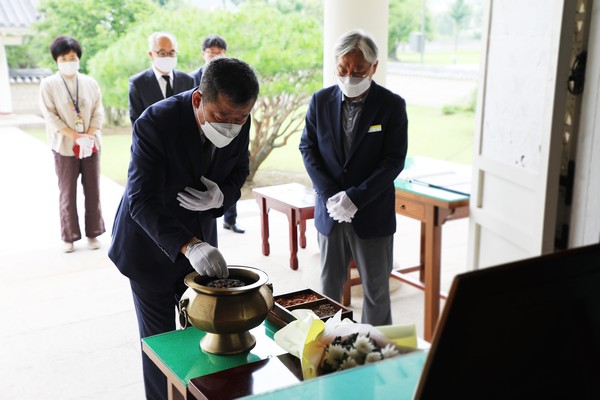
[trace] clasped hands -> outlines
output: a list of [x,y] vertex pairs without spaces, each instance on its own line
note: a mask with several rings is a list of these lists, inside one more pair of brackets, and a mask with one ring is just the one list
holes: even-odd
[[79,151],[78,158],[81,159],[89,157],[93,154],[93,150],[95,145],[95,140],[93,136],[89,135],[81,135],[74,140],[78,146],[79,144]]
[[201,181],[207,188],[204,192],[190,187],[186,187],[183,192],[178,192],[177,199],[182,207],[192,211],[204,211],[215,208],[220,208],[223,204],[224,195],[217,184],[211,180],[201,176]]
[[357,211],[357,208],[349,197],[345,191],[341,191],[328,199],[326,203],[327,211],[331,218],[338,222],[345,222],[350,223]]

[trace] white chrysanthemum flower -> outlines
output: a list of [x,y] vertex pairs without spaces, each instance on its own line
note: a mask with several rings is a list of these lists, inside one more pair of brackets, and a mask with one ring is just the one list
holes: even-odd
[[384,359],[388,358],[393,357],[399,354],[397,350],[394,345],[390,344],[387,344],[381,351],[381,353]]
[[354,348],[364,354],[367,354],[373,351],[374,347],[373,343],[369,337],[363,335],[359,335],[356,340],[354,344]]
[[357,366],[358,365],[356,361],[351,357],[348,357],[347,359],[343,361],[339,368],[339,370],[344,370],[352,368]]
[[344,356],[347,351],[341,346],[336,344],[328,345],[324,360],[333,368],[336,369],[339,365],[340,361]]
[[365,360],[365,364],[369,363],[373,363],[381,360],[382,358],[382,354],[378,352],[372,352],[368,354],[367,353]]
[[362,353],[358,350],[355,348],[351,348],[348,352],[349,356],[356,360],[362,357]]

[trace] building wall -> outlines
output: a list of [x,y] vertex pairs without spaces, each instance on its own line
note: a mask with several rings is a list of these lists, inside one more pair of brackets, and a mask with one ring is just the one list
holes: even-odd
[[11,83],[10,87],[11,91],[13,113],[19,114],[28,113],[32,113],[37,115],[41,115],[38,104],[39,86],[39,82],[34,83]]

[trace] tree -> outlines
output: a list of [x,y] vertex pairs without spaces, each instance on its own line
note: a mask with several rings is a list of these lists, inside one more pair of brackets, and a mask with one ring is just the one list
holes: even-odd
[[43,17],[34,26],[36,33],[31,42],[32,52],[39,55],[38,65],[42,66],[53,67],[54,63],[47,48],[56,35],[65,35],[73,37],[81,43],[84,53],[80,64],[80,70],[85,73],[90,59],[99,51],[109,46],[126,33],[128,29],[138,21],[155,13],[157,7],[152,0],[104,0],[100,1],[88,0],[45,0],[40,3],[38,10]]
[[268,6],[248,5],[242,7],[240,18],[247,19],[246,23],[250,26],[255,25],[264,18],[269,22],[260,28],[260,44],[255,51],[247,52],[247,61],[257,69],[262,76],[261,95],[256,104],[252,116],[254,131],[250,145],[250,174],[247,180],[252,181],[254,176],[260,165],[274,149],[285,146],[292,135],[303,129],[305,111],[310,95],[321,87],[322,79],[322,35],[320,25],[316,20],[307,18],[301,13],[288,13],[284,15]]
[[37,61],[37,56],[33,53],[29,46],[25,44],[17,46],[6,46],[7,63],[10,68],[34,68],[38,66]]
[[468,21],[471,14],[471,9],[469,5],[463,0],[457,0],[450,6],[449,13],[449,17],[453,20],[454,24],[454,45],[455,61],[457,56],[458,46],[458,42],[461,29],[463,28]]
[[274,5],[282,14],[292,14],[290,13],[301,14],[310,17],[322,24],[324,11],[323,6],[323,0],[269,0],[268,3]]
[[169,31],[175,35],[179,44],[178,69],[189,72],[201,66],[201,42],[206,35],[214,33],[224,36],[228,45],[228,56],[239,58],[247,62],[257,71],[260,82],[260,95],[252,114],[253,129],[250,147],[250,175],[248,180],[252,180],[260,165],[273,150],[286,145],[289,137],[303,128],[304,110],[310,95],[322,86],[322,35],[319,23],[313,19],[294,13],[284,15],[264,2],[252,2],[241,3],[239,13],[221,10],[210,12],[193,8],[185,8],[173,11],[159,20],[148,19],[131,28],[124,36],[90,60],[90,72],[100,83],[103,93],[104,105],[119,111],[114,113],[126,121],[128,90],[128,77],[150,66],[147,54],[147,36],[155,30]]
[[[401,42],[407,42],[411,33],[417,31],[421,32],[422,10],[422,2],[426,0],[390,0],[389,6],[388,29],[388,54],[390,58],[397,59],[396,54],[396,50]],[[429,15],[426,14],[425,28],[426,34],[431,35],[431,25]]]

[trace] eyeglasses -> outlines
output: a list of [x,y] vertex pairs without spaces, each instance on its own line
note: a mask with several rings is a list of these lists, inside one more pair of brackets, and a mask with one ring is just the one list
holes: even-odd
[[165,57],[176,57],[178,53],[177,52],[176,50],[172,50],[168,52],[163,50],[159,51],[157,51],[151,50],[160,57],[162,58]]
[[206,55],[213,56],[223,55],[225,54],[225,50],[218,50],[214,51],[209,49],[207,49],[203,51]]
[[366,78],[369,74],[371,69],[371,66],[367,69],[363,71],[352,71],[352,72],[346,69],[342,68],[338,66],[336,72],[337,76],[342,77],[362,78]]

